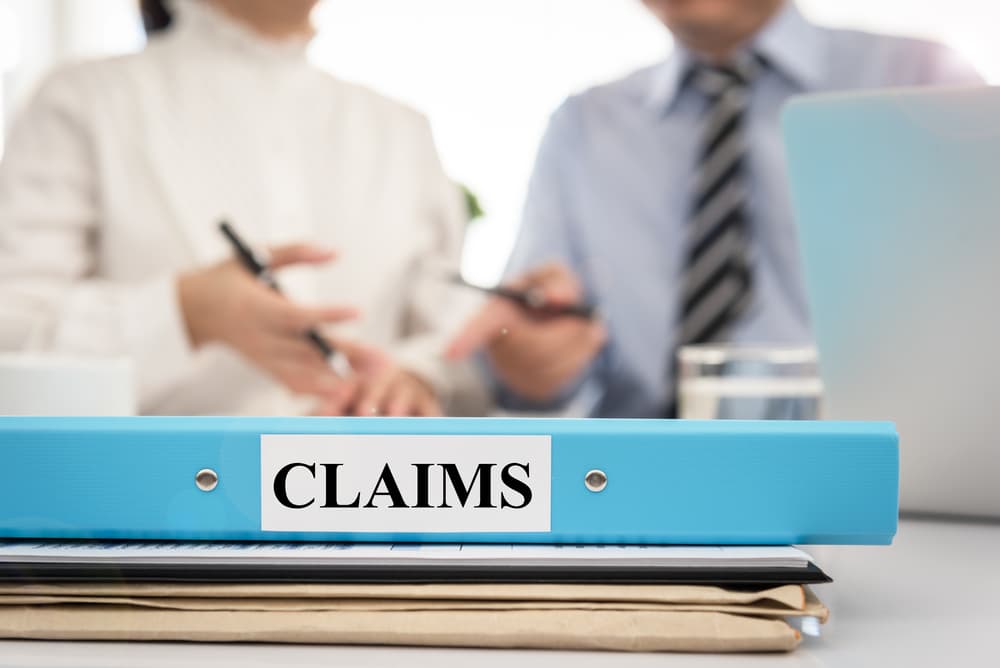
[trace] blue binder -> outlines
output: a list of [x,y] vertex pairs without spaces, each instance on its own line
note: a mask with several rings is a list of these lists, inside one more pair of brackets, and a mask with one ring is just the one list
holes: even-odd
[[134,418],[0,418],[0,537],[29,538],[307,541],[691,544],[890,544],[897,528],[898,436],[890,423],[831,422],[518,419],[474,419],[138,417]]

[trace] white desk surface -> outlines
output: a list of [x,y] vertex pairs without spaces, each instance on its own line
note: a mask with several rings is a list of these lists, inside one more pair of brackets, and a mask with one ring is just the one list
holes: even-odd
[[809,550],[836,582],[816,589],[832,612],[821,639],[806,639],[797,651],[786,655],[691,655],[355,647],[161,643],[29,642],[0,641],[0,666],[55,667],[209,666],[213,668],[251,668],[268,665],[351,668],[356,667],[407,668],[411,666],[498,668],[563,665],[575,668],[669,666],[717,667],[762,665],[795,666],[949,666],[1000,665],[1000,525],[910,519],[902,521],[893,547],[822,547]]

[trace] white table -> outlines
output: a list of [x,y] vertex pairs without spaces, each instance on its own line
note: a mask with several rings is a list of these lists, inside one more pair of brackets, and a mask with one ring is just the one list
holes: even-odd
[[160,643],[0,642],[0,666],[38,667],[103,666],[111,668],[139,666],[207,666],[213,668],[247,668],[276,665],[349,668],[355,666],[401,668],[412,666],[499,668],[563,665],[575,668],[685,665],[699,667],[762,665],[795,666],[945,666],[1000,665],[1000,525],[911,519],[902,521],[894,547],[826,547],[810,549],[819,564],[838,581],[816,589],[832,611],[831,621],[824,627],[822,639],[807,639],[796,652],[786,655],[687,655],[353,647]]

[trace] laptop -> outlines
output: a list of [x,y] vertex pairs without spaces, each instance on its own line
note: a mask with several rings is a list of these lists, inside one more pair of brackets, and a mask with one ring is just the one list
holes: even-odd
[[903,511],[1000,517],[1000,88],[893,90],[875,93],[818,95],[794,100],[787,106],[783,119],[794,209],[797,220],[811,314],[825,389],[824,416],[833,419],[891,419],[898,424],[901,457],[900,506]]

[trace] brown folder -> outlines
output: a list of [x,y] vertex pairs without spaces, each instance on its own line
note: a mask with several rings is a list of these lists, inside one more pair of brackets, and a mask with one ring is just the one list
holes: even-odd
[[811,616],[825,622],[827,610],[806,587],[790,585],[755,591],[729,590],[717,587],[657,585],[264,585],[48,584],[0,586],[0,636],[10,638],[117,640],[174,640],[227,642],[272,642],[654,651],[788,651],[798,646],[800,634],[783,620],[788,617]]

